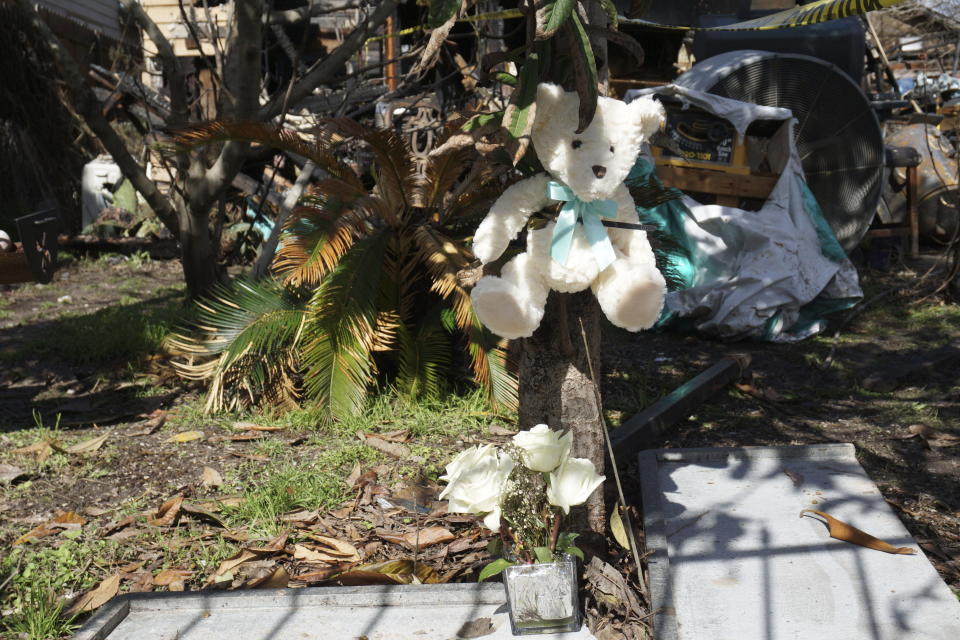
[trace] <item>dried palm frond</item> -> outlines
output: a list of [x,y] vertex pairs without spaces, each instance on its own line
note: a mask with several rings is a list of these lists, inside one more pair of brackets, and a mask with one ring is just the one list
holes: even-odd
[[238,141],[258,143],[263,146],[284,150],[307,158],[313,161],[315,165],[342,180],[355,182],[359,185],[359,180],[355,173],[337,159],[330,151],[347,139],[334,130],[320,130],[314,143],[307,142],[295,131],[260,122],[238,122],[210,121],[208,122],[167,129],[167,133],[177,145],[192,148],[225,141]]
[[298,396],[296,351],[305,320],[303,303],[276,282],[256,283],[237,281],[230,287],[217,287],[210,298],[197,301],[198,317],[187,330],[168,337],[166,344],[171,353],[185,360],[174,360],[174,367],[185,379],[210,380],[207,409],[213,411],[242,407],[256,403],[260,397],[271,398],[282,404],[293,403]]

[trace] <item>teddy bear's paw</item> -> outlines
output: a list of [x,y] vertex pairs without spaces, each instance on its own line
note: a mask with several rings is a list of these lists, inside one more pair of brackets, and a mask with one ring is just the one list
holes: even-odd
[[605,273],[594,288],[595,294],[602,309],[612,324],[631,331],[647,330],[654,325],[659,317],[663,306],[665,293],[665,282],[658,272],[654,278],[642,278],[630,277],[628,269],[617,269],[617,265],[613,265],[612,273]]
[[537,308],[523,296],[519,288],[499,278],[486,276],[479,281],[471,293],[471,298],[475,312],[482,323],[494,333],[504,338],[513,339],[531,336],[542,320],[543,310]]

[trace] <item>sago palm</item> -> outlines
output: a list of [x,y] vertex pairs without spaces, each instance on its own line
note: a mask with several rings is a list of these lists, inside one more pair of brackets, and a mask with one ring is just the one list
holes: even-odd
[[[273,266],[274,280],[257,283],[240,281],[219,290],[213,299],[200,302],[196,325],[169,340],[174,351],[186,357],[177,366],[184,377],[209,381],[208,410],[219,410],[266,402],[289,405],[301,398],[319,401],[335,417],[358,412],[375,382],[387,383],[415,396],[438,394],[447,378],[458,344],[464,348],[475,380],[486,388],[493,403],[511,406],[516,402],[516,381],[506,366],[505,344],[482,327],[472,308],[468,291],[458,282],[457,273],[474,260],[464,244],[502,188],[484,182],[482,174],[468,190],[462,182],[465,171],[477,159],[473,149],[463,149],[430,158],[422,175],[416,169],[416,160],[399,135],[391,131],[370,129],[347,119],[324,120],[317,142],[309,145],[293,133],[263,125],[213,123],[176,134],[178,144],[201,145],[226,139],[243,140],[289,151],[310,159],[326,174],[292,212]],[[372,155],[370,175],[361,175],[337,156],[345,144],[363,143]]]

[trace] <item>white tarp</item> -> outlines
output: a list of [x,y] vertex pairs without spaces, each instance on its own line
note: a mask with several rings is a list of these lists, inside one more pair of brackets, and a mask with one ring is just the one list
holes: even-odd
[[771,148],[767,154],[775,164],[782,164],[782,173],[765,205],[758,211],[748,211],[732,207],[701,204],[689,197],[682,198],[687,211],[681,225],[691,249],[694,273],[691,287],[667,294],[666,307],[671,315],[692,321],[696,329],[725,338],[757,337],[774,340],[796,340],[821,330],[823,322],[808,322],[801,310],[815,300],[838,300],[833,309],[829,303],[821,305],[821,311],[844,308],[862,296],[855,269],[837,244],[805,184],[802,167],[794,143],[792,114],[788,109],[759,106],[671,85],[627,92],[626,101],[645,95],[666,95],[728,119],[742,137],[753,120],[782,120],[781,132],[770,143],[781,147],[782,154]]

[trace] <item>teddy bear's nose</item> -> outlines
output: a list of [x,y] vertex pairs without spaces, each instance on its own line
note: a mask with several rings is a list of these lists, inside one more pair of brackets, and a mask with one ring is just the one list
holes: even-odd
[[602,179],[605,175],[606,171],[606,167],[599,165],[593,165],[592,170],[595,175],[598,179]]

